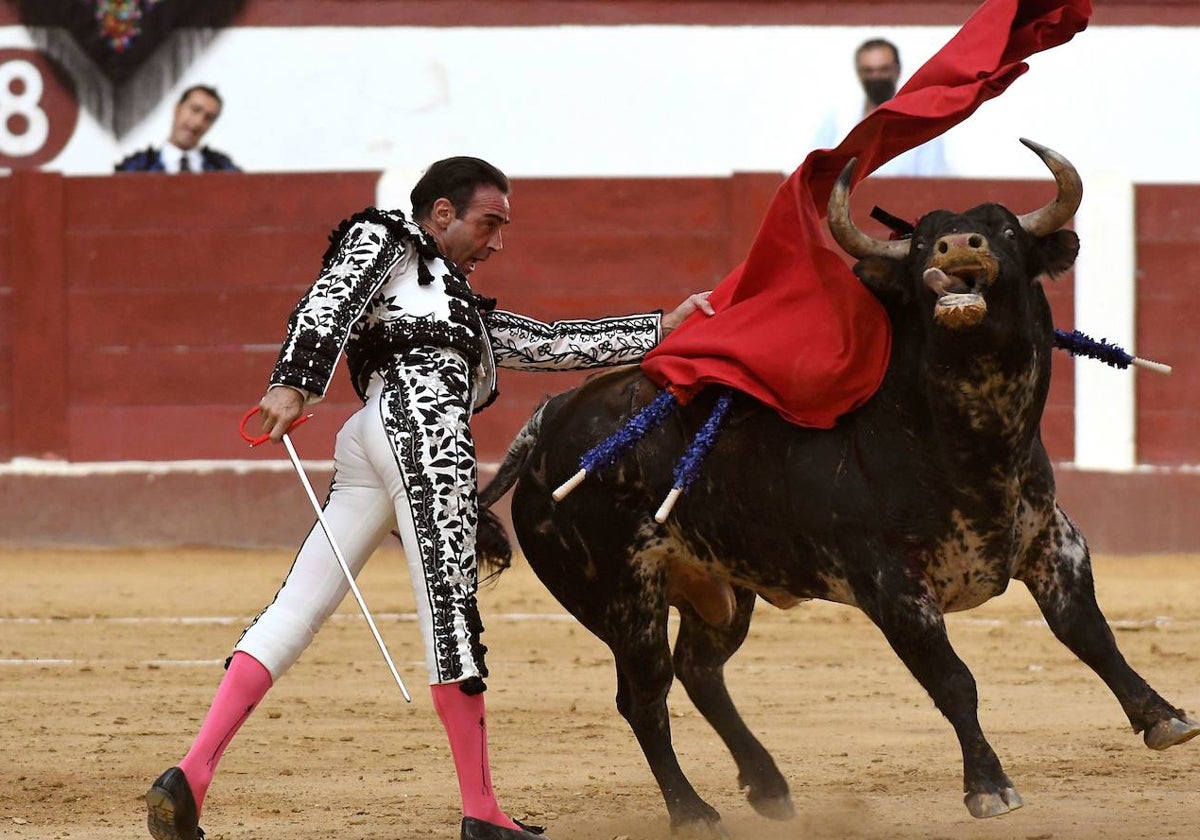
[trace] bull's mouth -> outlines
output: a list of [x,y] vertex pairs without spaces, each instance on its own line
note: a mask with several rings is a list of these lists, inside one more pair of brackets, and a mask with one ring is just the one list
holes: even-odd
[[952,329],[958,329],[973,326],[981,322],[987,313],[987,304],[985,299],[977,293],[967,293],[963,294],[951,293],[940,297],[935,305],[934,316],[935,320],[939,325]]
[[999,271],[998,262],[993,258],[983,259],[981,254],[974,254],[971,259],[950,259],[934,260],[924,274],[925,283],[940,296],[949,293],[963,294],[974,293],[983,294],[992,283]]
[[992,279],[992,275],[984,264],[975,265],[962,265],[943,269],[944,273],[955,281],[966,286],[967,290],[974,292],[982,292]]
[[929,288],[939,295],[934,312],[935,321],[944,328],[957,329],[973,326],[981,322],[987,313],[987,304],[981,292],[988,286],[993,276],[986,266],[977,263],[954,266],[948,270],[938,267],[930,267],[923,273],[923,280]]

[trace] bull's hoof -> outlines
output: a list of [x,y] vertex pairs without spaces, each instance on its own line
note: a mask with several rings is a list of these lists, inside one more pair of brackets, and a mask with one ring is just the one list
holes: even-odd
[[981,792],[967,794],[964,798],[965,804],[973,817],[980,819],[999,816],[1021,808],[1024,802],[1014,788],[1008,787],[997,793]]
[[1168,748],[1185,742],[1200,735],[1200,723],[1185,716],[1182,720],[1175,718],[1160,721],[1144,733],[1144,740],[1147,746],[1156,750],[1164,750]]
[[672,824],[672,835],[681,840],[732,840],[732,835],[721,820],[712,821],[703,819],[682,823]]
[[768,797],[748,797],[748,801],[759,815],[769,819],[781,821],[790,820],[794,818],[796,814],[795,807],[789,795]]

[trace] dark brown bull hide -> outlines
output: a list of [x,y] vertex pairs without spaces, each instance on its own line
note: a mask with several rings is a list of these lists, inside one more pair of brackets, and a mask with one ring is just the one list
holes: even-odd
[[[1063,226],[1077,209],[1082,189],[1071,165],[1051,151],[1030,143],[1059,182],[1059,196],[1044,209],[1019,218],[1002,206],[986,203],[961,214],[939,209],[922,217],[909,241],[876,242],[853,227],[847,209],[849,166],[831,200],[830,227],[840,245],[859,260],[854,271],[886,305],[895,335],[886,379],[873,399],[829,430],[800,429],[743,394],[734,399],[727,426],[703,466],[700,477],[661,526],[652,516],[670,488],[674,465],[712,408],[716,394],[703,394],[645,437],[633,452],[556,504],[550,493],[578,469],[579,458],[653,397],[657,389],[635,369],[607,374],[547,401],[517,438],[499,476],[481,495],[487,506],[519,478],[511,509],[519,544],[535,572],[562,605],[612,649],[617,667],[619,712],[629,721],[661,788],[674,828],[723,837],[719,813],[700,798],[681,770],[671,744],[666,698],[674,675],[729,747],[752,806],[768,817],[785,818],[794,814],[787,785],[770,755],[745,726],[726,691],[721,668],[746,637],[756,596],[782,608],[813,597],[856,606],[870,617],[955,729],[963,751],[965,803],[976,818],[1003,814],[1023,804],[979,726],[975,680],[949,644],[942,614],[976,606],[1001,593],[1014,578],[1025,582],[1055,635],[1106,682],[1149,747],[1162,749],[1200,734],[1200,725],[1159,696],[1126,663],[1096,602],[1088,550],[1080,532],[1055,501],[1054,476],[1038,431],[1049,382],[1053,332],[1051,313],[1038,278],[1069,269],[1078,251],[1078,238]],[[682,620],[673,657],[667,637],[668,605],[677,606]]]

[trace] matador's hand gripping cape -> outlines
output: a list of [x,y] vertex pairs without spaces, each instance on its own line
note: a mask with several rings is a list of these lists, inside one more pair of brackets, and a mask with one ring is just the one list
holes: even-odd
[[777,191],[746,260],[720,282],[709,299],[717,312],[713,317],[692,316],[648,354],[641,365],[647,377],[685,397],[711,382],[742,390],[776,409],[785,419],[803,426],[825,428],[870,398],[883,380],[891,345],[890,325],[882,306],[860,283],[840,255],[825,246],[822,222],[835,179],[852,157],[858,157],[857,180],[898,155],[950,129],[1000,93],[1029,68],[1022,59],[1065,42],[1084,29],[1091,15],[1091,0],[987,0],[944,47],[916,72],[893,99],[873,111],[833,150],[815,150]]

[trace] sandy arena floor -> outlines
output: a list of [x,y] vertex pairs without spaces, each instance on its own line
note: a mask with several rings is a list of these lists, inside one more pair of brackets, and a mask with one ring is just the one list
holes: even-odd
[[[729,666],[729,682],[743,714],[772,752],[791,785],[799,816],[791,823],[773,823],[755,815],[738,791],[732,761],[680,689],[671,694],[676,747],[695,786],[718,809],[737,838],[859,838],[1075,840],[1200,837],[1200,739],[1159,754],[1145,748],[1102,683],[1053,639],[1023,586],[1016,583],[1004,597],[949,620],[953,642],[978,680],[983,725],[1027,807],[993,821],[974,821],[961,803],[961,757],[951,729],[871,625],[857,611],[818,602],[783,613],[760,603],[750,639]],[[286,552],[4,552],[0,561],[0,838],[123,840],[147,837],[142,796],[151,779],[185,753],[221,675],[221,662],[246,621],[271,598],[291,559]],[[426,690],[403,562],[391,548],[374,558],[360,582],[415,700],[404,703],[351,599],[260,707],[226,755],[202,816],[211,840],[406,840],[457,837],[458,799],[448,751]],[[554,840],[654,840],[671,836],[664,806],[631,732],[613,707],[614,677],[607,649],[569,619],[522,563],[482,597],[490,649],[489,714],[495,782],[502,801],[513,813],[547,825]],[[1200,713],[1200,557],[1097,558],[1099,599],[1131,664],[1172,703]]]

